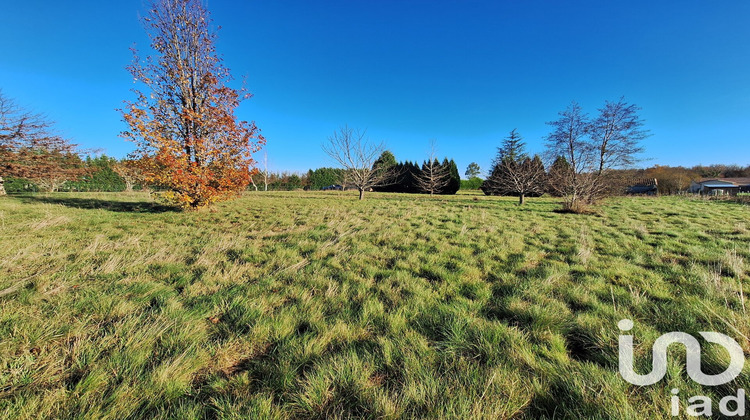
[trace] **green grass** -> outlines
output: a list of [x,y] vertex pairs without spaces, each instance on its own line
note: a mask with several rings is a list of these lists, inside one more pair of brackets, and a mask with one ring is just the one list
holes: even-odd
[[[671,388],[678,387],[684,397],[699,394],[720,397],[739,387],[750,388],[748,369],[730,386],[711,388],[694,384],[684,373],[684,352],[674,351],[667,377],[656,385],[641,388],[627,384],[617,373],[617,320],[634,319],[639,372],[650,370],[650,346],[659,334],[676,330],[694,334],[704,330],[726,332],[750,351],[750,319],[745,312],[750,254],[750,213],[746,205],[679,198],[617,198],[603,204],[596,215],[559,214],[554,198],[529,199],[526,206],[518,207],[514,198],[485,197],[469,191],[450,198],[370,193],[360,202],[353,193],[252,193],[208,211],[181,213],[151,203],[145,194],[61,194],[16,196],[0,199],[0,414],[9,418],[523,418],[667,418]],[[720,351],[706,347],[705,370],[722,371],[728,357]]]

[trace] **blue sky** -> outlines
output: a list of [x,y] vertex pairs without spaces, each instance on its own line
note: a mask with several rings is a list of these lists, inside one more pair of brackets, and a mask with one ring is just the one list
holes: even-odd
[[[750,165],[750,1],[567,1],[287,1],[207,1],[216,24],[222,26],[217,47],[238,81],[245,75],[253,97],[237,111],[241,118],[255,121],[268,139],[267,152],[271,169],[297,171],[334,164],[321,151],[320,145],[340,125],[367,129],[371,139],[384,141],[398,160],[423,160],[431,139],[435,139],[439,154],[455,159],[462,173],[472,160],[487,168],[502,138],[515,127],[523,135],[531,152],[542,152],[549,122],[574,99],[593,115],[604,102],[622,97],[642,107],[641,114],[653,136],[646,140],[643,166],[724,163]],[[131,98],[132,80],[124,68],[132,59],[128,48],[134,44],[145,53],[149,42],[138,19],[145,11],[145,1],[25,1],[5,1],[0,36],[0,90],[24,105],[47,114],[65,135],[86,148],[103,148],[107,154],[123,157],[133,146],[117,136],[125,127],[116,108]]]

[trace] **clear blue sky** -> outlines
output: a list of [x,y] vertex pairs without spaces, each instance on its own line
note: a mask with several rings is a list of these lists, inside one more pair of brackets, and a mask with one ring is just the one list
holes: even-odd
[[[469,162],[476,161],[486,170],[502,138],[515,127],[524,136],[531,152],[541,152],[549,121],[575,99],[591,114],[606,101],[621,97],[642,107],[641,115],[654,136],[645,141],[647,159],[640,166],[723,163],[750,164],[750,1],[730,1],[423,1],[401,0],[239,1],[208,0],[216,24],[222,26],[217,47],[237,79],[246,74],[249,88],[256,95],[239,108],[239,117],[255,121],[268,139],[269,169],[300,171],[333,164],[321,151],[320,145],[339,125],[366,128],[372,139],[385,141],[398,160],[423,160],[431,138],[436,140],[439,154],[456,159],[462,174]],[[0,89],[23,105],[48,114],[64,134],[86,148],[103,148],[107,154],[123,157],[133,146],[117,136],[125,128],[117,109],[125,99],[131,99],[132,80],[124,68],[132,60],[128,48],[135,43],[145,54],[149,46],[138,17],[146,12],[144,0],[94,1],[4,1],[0,34]]]

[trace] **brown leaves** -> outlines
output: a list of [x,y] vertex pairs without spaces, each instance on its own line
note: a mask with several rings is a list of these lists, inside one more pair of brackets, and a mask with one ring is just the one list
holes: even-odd
[[66,180],[74,179],[86,173],[81,160],[76,151],[76,145],[71,143],[66,139],[53,133],[53,123],[42,115],[32,113],[16,105],[14,101],[6,97],[0,91],[0,174],[7,176],[30,179],[40,184],[47,185],[49,189],[54,190],[56,185]]
[[121,135],[137,144],[137,149],[133,156],[138,164],[143,181],[167,189],[162,196],[172,203],[185,208],[199,208],[233,196],[246,188],[250,181],[250,171],[255,163],[251,156],[266,143],[254,123],[237,120],[233,112],[244,96],[244,90],[235,90],[225,85],[231,78],[229,70],[222,66],[214,47],[215,34],[209,30],[210,15],[200,2],[189,0],[161,0],[155,4],[147,19],[153,49],[160,54],[141,62],[136,55],[134,63],[127,68],[133,76],[149,89],[148,96],[135,89],[138,99],[135,103],[127,102],[122,116],[131,129]]

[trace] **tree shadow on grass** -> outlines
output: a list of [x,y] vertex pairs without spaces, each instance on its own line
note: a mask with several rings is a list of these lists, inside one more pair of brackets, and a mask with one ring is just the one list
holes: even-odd
[[179,212],[179,208],[152,202],[142,201],[129,201],[107,200],[92,198],[60,197],[38,196],[21,196],[20,200],[27,203],[38,202],[50,204],[57,204],[69,207],[83,209],[101,209],[116,212],[149,213]]

